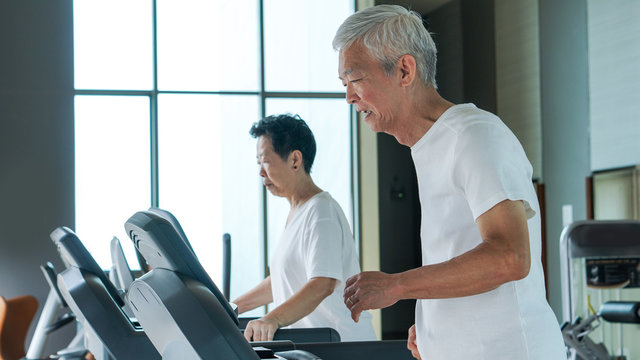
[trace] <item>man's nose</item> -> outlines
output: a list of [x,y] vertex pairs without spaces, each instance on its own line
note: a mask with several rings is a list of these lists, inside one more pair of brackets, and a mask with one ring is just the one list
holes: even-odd
[[359,98],[354,90],[352,85],[351,84],[347,84],[346,91],[346,99],[347,103],[352,104],[354,104]]

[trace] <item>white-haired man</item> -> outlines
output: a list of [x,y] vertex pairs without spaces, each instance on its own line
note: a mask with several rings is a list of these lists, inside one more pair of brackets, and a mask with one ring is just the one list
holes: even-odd
[[419,15],[400,6],[380,5],[354,13],[339,28],[333,42],[334,49],[339,51],[339,76],[346,88],[346,101],[354,105],[373,131],[389,133],[400,143],[410,147],[417,173],[422,214],[421,233],[423,266],[401,273],[363,272],[348,279],[344,293],[344,301],[356,322],[362,310],[387,307],[402,299],[417,299],[415,324],[409,331],[408,347],[417,359],[519,359],[560,360],[566,357],[559,326],[546,300],[541,259],[541,230],[538,201],[531,181],[532,168],[518,140],[499,118],[470,104],[454,104],[439,96],[435,82],[436,48]]

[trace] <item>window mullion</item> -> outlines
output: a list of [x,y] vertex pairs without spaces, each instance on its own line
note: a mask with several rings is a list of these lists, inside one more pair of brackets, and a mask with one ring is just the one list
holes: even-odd
[[158,151],[158,80],[157,57],[157,0],[152,0],[152,43],[153,81],[153,85],[150,97],[150,135],[151,187],[151,206],[159,207],[159,171],[158,166],[159,162]]

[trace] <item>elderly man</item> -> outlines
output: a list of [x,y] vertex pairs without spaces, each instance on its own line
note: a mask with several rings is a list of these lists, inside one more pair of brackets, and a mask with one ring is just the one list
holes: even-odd
[[333,42],[334,49],[339,51],[339,77],[346,88],[346,100],[356,108],[373,131],[389,133],[400,143],[410,147],[417,173],[422,211],[421,234],[423,266],[401,273],[363,272],[348,279],[344,293],[344,301],[356,322],[363,310],[387,307],[402,299],[417,299],[416,322],[409,330],[408,348],[417,359],[567,359],[557,321],[546,300],[541,259],[541,230],[538,201],[531,181],[532,168],[518,140],[499,118],[470,104],[454,104],[439,96],[435,82],[436,48],[419,15],[400,6],[380,5],[354,13],[339,28]]

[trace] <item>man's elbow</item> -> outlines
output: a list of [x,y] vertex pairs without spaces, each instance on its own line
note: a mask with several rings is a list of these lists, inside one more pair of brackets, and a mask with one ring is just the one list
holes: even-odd
[[515,281],[523,279],[528,276],[529,272],[530,272],[531,262],[530,254],[528,252],[524,253],[512,252],[505,256],[504,260],[504,267],[507,281]]

